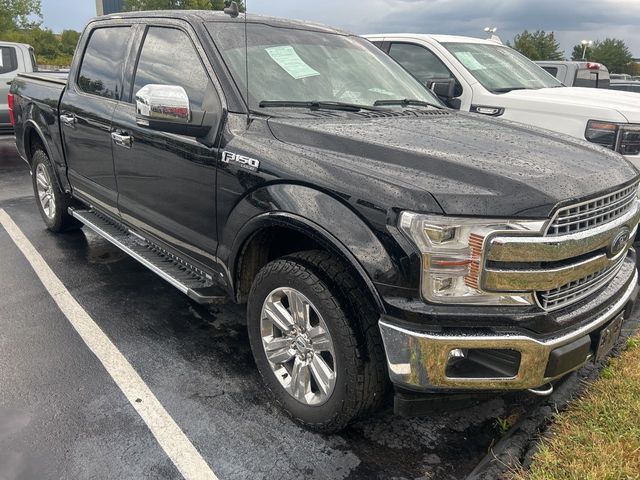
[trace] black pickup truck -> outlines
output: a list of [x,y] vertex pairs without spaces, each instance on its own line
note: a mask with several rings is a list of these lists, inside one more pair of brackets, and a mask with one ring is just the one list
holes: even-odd
[[323,26],[279,19],[208,12],[150,12],[103,17],[92,21],[83,32],[67,82],[25,73],[14,81],[10,91],[18,150],[31,169],[38,207],[49,230],[57,232],[85,225],[103,236],[199,303],[246,302],[250,345],[266,386],[294,419],[316,430],[333,431],[381,405],[393,385],[396,412],[408,414],[429,394],[528,389],[541,394],[552,390],[551,382],[610,351],[638,293],[633,241],[640,216],[638,173],[622,156],[571,138],[450,110],[397,64],[365,39]]

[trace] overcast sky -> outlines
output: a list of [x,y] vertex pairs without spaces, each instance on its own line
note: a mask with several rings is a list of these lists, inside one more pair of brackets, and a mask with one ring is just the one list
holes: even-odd
[[[405,32],[456,34],[482,37],[484,27],[491,25],[498,27],[498,33],[505,42],[523,29],[553,31],[569,56],[572,46],[584,39],[602,39],[608,36],[624,39],[636,58],[640,57],[640,0],[418,0],[247,0],[249,11],[255,13],[314,21],[339,27],[356,33]],[[80,31],[88,19],[95,15],[95,0],[42,0],[45,25],[57,32],[69,27]]]

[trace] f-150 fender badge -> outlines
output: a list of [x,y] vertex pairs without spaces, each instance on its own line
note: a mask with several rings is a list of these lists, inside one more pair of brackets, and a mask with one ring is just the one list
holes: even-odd
[[222,162],[228,164],[234,164],[241,168],[254,172],[258,171],[260,165],[260,161],[256,159],[226,151],[222,152]]

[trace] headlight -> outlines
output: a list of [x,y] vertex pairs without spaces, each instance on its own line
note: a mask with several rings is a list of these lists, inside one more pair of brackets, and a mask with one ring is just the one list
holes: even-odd
[[640,125],[634,124],[622,124],[592,120],[587,123],[587,128],[585,134],[585,138],[589,141],[613,150],[617,150],[624,155],[636,155],[640,154]]
[[422,255],[421,290],[424,300],[436,303],[460,303],[483,304],[531,304],[531,295],[495,293],[481,291],[480,281],[482,270],[485,238],[490,234],[497,231],[541,231],[545,221],[491,220],[424,215],[408,212],[402,212],[399,223],[399,228],[418,248]]

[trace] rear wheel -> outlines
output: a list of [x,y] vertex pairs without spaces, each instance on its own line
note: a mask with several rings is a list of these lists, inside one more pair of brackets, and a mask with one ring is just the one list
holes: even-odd
[[39,149],[32,155],[32,180],[35,197],[42,217],[48,229],[54,232],[59,232],[78,228],[81,224],[69,214],[67,210],[71,203],[71,197],[61,190],[47,154],[43,150]]
[[268,264],[258,273],[250,294],[248,309],[248,326],[250,342],[256,363],[265,383],[275,398],[293,418],[311,429],[327,432],[338,431],[359,416],[377,407],[382,403],[387,384],[383,350],[377,323],[377,312],[370,305],[350,269],[326,252],[311,251],[279,259]]

